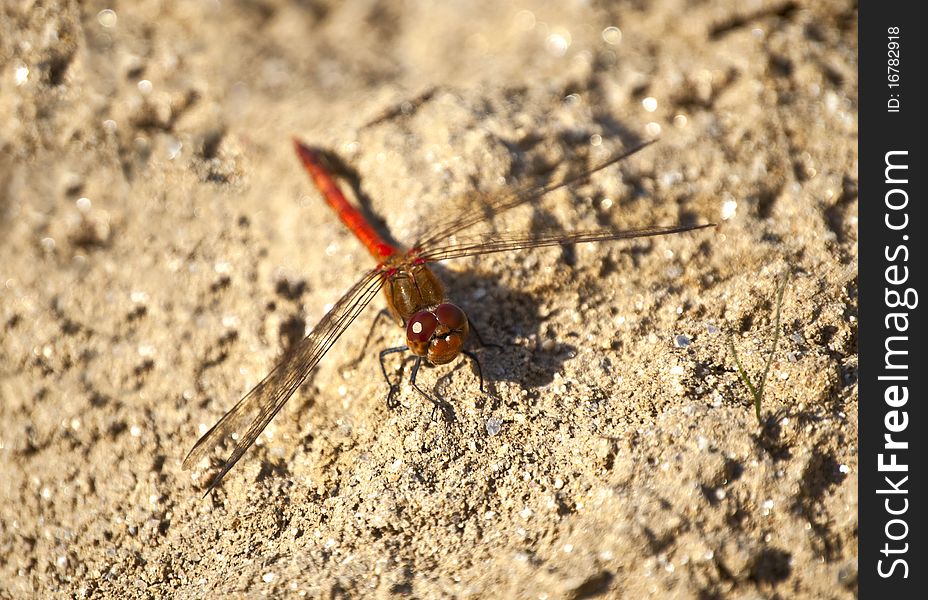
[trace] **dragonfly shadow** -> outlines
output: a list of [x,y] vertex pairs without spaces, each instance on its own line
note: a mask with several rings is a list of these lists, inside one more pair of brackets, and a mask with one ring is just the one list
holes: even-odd
[[607,113],[597,112],[593,116],[593,120],[596,124],[599,130],[605,133],[604,137],[624,140],[631,145],[637,145],[643,141],[636,129],[628,126],[617,120],[611,115]]
[[[494,275],[475,272],[457,272],[450,274],[446,268],[439,264],[433,267],[442,280],[455,282],[447,291],[450,301],[460,306],[467,315],[473,329],[469,346],[480,361],[483,374],[491,392],[495,381],[517,382],[528,388],[541,387],[551,382],[564,363],[574,355],[577,347],[565,342],[543,343],[541,329],[545,318],[539,312],[539,305],[537,297],[522,290],[502,285]],[[462,360],[456,368],[463,368],[467,363]]]
[[[445,412],[433,412],[433,417],[441,415],[448,424],[458,421],[455,411],[461,391],[450,391],[452,380],[459,371],[465,371],[461,376],[467,378],[473,373],[474,382],[465,385],[468,392],[480,393],[478,379],[482,378],[484,392],[475,404],[479,410],[487,406],[494,411],[501,401],[494,384],[501,381],[516,382],[529,389],[543,386],[551,382],[564,363],[574,355],[576,347],[568,343],[542,344],[538,342],[544,317],[539,314],[537,298],[523,291],[501,285],[493,275],[470,272],[450,272],[439,263],[429,265],[442,280],[455,282],[447,290],[447,300],[460,306],[468,316],[472,331],[465,348],[480,365],[476,369],[470,357],[463,355],[452,363],[451,368],[436,367],[424,360],[416,382]],[[377,353],[376,348],[398,341],[401,331],[391,319],[378,316],[373,324],[363,351],[348,364],[355,365]],[[415,356],[407,352],[403,354],[401,374],[389,376],[386,386],[399,385],[405,389],[408,385]],[[483,298],[492,298],[492,305]],[[384,399],[390,392],[384,389]]]
[[288,465],[288,461],[282,457],[274,458],[266,455],[261,461],[260,470],[255,478],[255,482],[261,482],[268,479],[281,479],[286,481],[293,479],[293,475]]

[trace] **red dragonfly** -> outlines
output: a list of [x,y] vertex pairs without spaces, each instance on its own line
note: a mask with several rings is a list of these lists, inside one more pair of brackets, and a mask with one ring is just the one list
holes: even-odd
[[[309,334],[294,346],[274,369],[199,439],[184,460],[183,469],[190,469],[231,436],[234,442],[233,450],[207,489],[207,494],[217,486],[318,364],[325,354],[382,288],[388,310],[406,330],[406,346],[385,350],[381,354],[409,349],[416,357],[410,381],[418,392],[437,402],[415,385],[415,375],[423,359],[431,364],[446,364],[462,354],[475,358],[463,348],[472,328],[463,310],[447,300],[443,286],[429,268],[428,263],[492,253],[566,244],[627,239],[677,233],[709,227],[714,224],[658,226],[624,230],[609,228],[570,232],[560,230],[524,233],[480,233],[465,237],[457,234],[516,206],[536,200],[552,191],[587,179],[591,174],[618,162],[647,146],[647,142],[615,156],[587,171],[555,183],[501,193],[490,199],[485,211],[469,210],[433,228],[409,250],[402,250],[385,241],[365,219],[361,212],[347,201],[324,161],[324,152],[294,140],[297,155],[325,200],[377,261],[377,266],[365,273],[334,305]],[[390,400],[397,389],[391,384]]]

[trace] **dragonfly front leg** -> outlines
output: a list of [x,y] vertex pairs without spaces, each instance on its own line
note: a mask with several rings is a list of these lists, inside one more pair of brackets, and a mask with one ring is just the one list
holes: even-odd
[[455,421],[455,416],[452,406],[446,401],[439,399],[433,397],[420,388],[416,382],[418,371],[422,363],[422,357],[417,357],[411,374],[410,381],[414,389],[418,392],[433,404],[432,420],[434,420],[435,410],[440,411],[444,419],[447,423],[451,423]]
[[389,387],[389,390],[386,403],[388,408],[392,409],[397,407],[398,403],[396,400],[396,396],[399,391],[399,383],[395,383],[391,382],[387,372],[384,360],[387,355],[395,353],[408,351],[408,346],[401,346],[382,350],[379,354],[379,360],[383,376]]

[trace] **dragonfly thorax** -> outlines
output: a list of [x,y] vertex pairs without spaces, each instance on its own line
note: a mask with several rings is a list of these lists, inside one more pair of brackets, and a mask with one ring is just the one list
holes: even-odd
[[390,269],[385,276],[384,292],[389,310],[406,328],[407,347],[416,355],[425,358],[432,364],[444,364],[450,362],[460,354],[469,332],[468,320],[462,309],[453,304],[445,302],[444,286],[424,262],[419,262],[411,252],[403,257],[398,256],[384,265]]
[[415,355],[427,358],[432,364],[444,364],[450,362],[460,354],[469,332],[468,320],[462,309],[452,303],[443,303],[433,308],[420,311],[411,316],[406,327],[407,346]]
[[395,318],[405,326],[411,318],[417,312],[441,305],[445,301],[444,287],[435,275],[424,263],[415,263],[408,260],[404,257],[392,265],[388,264],[389,270],[385,276],[384,293],[388,308]]

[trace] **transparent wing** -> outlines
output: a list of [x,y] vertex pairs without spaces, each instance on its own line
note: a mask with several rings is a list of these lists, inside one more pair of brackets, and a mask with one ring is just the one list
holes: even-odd
[[531,185],[503,191],[493,195],[487,203],[477,211],[472,206],[464,208],[462,213],[441,226],[430,230],[427,235],[418,240],[415,248],[423,248],[441,243],[452,235],[465,229],[488,220],[488,215],[493,216],[528,202],[532,202],[555,190],[587,180],[591,175],[631,156],[654,142],[653,140],[644,142],[601,163],[585,171],[557,182],[543,186]]
[[663,235],[683,232],[715,226],[714,224],[653,226],[643,228],[623,230],[608,228],[604,229],[570,232],[561,231],[515,234],[488,232],[465,237],[459,236],[453,244],[436,244],[431,247],[421,248],[416,255],[427,261],[438,261],[492,253],[573,243],[609,241]]
[[220,483],[225,475],[244,454],[344,331],[376,295],[383,283],[383,272],[378,268],[370,271],[345,294],[321,320],[309,334],[297,344],[275,368],[198,440],[183,462],[183,469],[190,469],[208,455],[228,437],[237,434],[233,450],[207,490],[207,494]]

